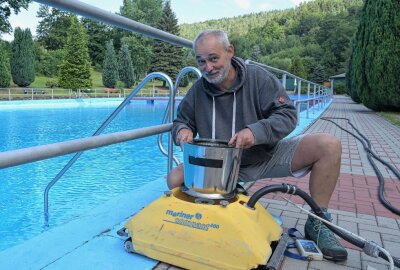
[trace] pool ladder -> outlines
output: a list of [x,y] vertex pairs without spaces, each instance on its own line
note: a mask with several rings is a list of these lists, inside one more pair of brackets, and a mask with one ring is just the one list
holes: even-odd
[[[177,74],[175,86],[169,76],[161,72],[153,72],[146,76],[143,80],[123,101],[96,131],[92,136],[96,136],[102,133],[106,127],[110,124],[119,113],[146,84],[153,79],[157,78],[161,78],[167,83],[169,90],[169,101],[166,108],[162,122],[162,124],[166,124],[169,120],[172,129],[172,122],[174,118],[175,104],[175,96],[181,80],[187,73],[192,72],[199,78],[201,77],[200,71],[194,67],[185,67]],[[73,156],[46,187],[44,194],[44,209],[45,227],[49,227],[49,205],[48,198],[50,190],[78,159],[84,151],[79,151]],[[164,147],[162,141],[162,132],[158,137],[158,147],[163,154],[168,157],[168,162],[167,173],[169,173],[172,168],[172,159],[177,165],[181,162],[173,154],[173,142],[171,134],[169,134],[168,152]]]

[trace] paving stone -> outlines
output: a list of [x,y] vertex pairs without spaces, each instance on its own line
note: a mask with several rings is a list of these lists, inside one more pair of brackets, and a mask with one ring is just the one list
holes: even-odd
[[393,242],[397,239],[392,239],[392,241],[389,241],[383,240],[383,247],[393,256],[400,258],[400,245],[399,241],[395,242]]
[[382,233],[381,236],[382,240],[385,241],[392,241],[397,242],[394,240],[396,240],[400,237],[390,234],[386,234]]
[[299,228],[303,230],[304,226],[306,222],[306,219],[299,219],[297,223],[297,229],[299,229]]
[[306,219],[308,216],[308,214],[304,212],[298,213],[300,212],[295,212],[284,210],[282,213],[282,215],[295,218],[300,219]]
[[284,205],[285,205],[289,204],[285,201],[275,200],[273,199],[263,198],[261,198],[264,200],[268,202],[269,203]]
[[399,229],[399,227],[395,219],[388,218],[384,217],[377,217],[378,224],[381,228],[382,227],[394,229]]
[[[364,262],[369,262],[374,263],[378,265],[389,265],[389,263],[383,259],[382,258],[378,258],[372,257],[362,252],[361,255],[361,261]],[[364,269],[366,266],[365,264],[365,266]]]
[[281,216],[281,217],[283,221],[283,226],[289,228],[296,227],[298,219],[297,218],[289,217],[282,215]]
[[284,210],[279,209],[275,209],[275,208],[270,207],[266,210],[272,214],[279,216],[281,216],[281,215],[283,211]]
[[338,225],[339,226],[349,231],[358,235],[358,224],[353,222],[344,221],[339,218]]
[[352,212],[344,211],[330,208],[329,211],[331,213],[339,215],[354,217],[356,217],[356,213]]
[[261,202],[259,201],[264,208],[268,208],[269,203],[265,202]]
[[388,266],[386,265],[374,262],[366,261],[362,261],[362,269],[367,269],[368,266],[370,266],[377,270],[387,270],[388,268]]
[[372,226],[360,223],[359,225],[359,229],[362,230],[366,230],[374,232],[378,232],[384,234],[391,234],[396,236],[400,236],[400,230],[397,230],[386,228],[376,226]]
[[373,241],[381,246],[383,245],[382,243],[381,234],[377,232],[373,232],[360,229],[359,232],[360,234],[358,235],[369,241]]
[[[296,207],[292,207],[285,205],[276,204],[270,203],[268,206],[268,208],[272,208],[270,207],[277,209],[284,210],[288,210],[289,208],[291,212],[293,208],[293,213],[295,208]],[[300,212],[300,210],[297,211]]]
[[[377,224],[376,220],[368,219],[358,218],[346,216],[340,215],[338,215],[338,217],[340,221],[344,221],[360,223],[366,224],[374,226],[377,226]],[[397,227],[397,224],[396,225]]]
[[361,252],[357,250],[347,249],[348,254],[348,258],[346,261],[342,262],[338,262],[335,264],[340,265],[356,268],[356,269],[360,268],[361,264]]
[[372,220],[376,221],[376,217],[372,215],[363,214],[359,213],[357,213],[357,217],[359,218]]
[[359,266],[353,267],[345,265],[343,265],[333,262],[325,260],[321,261],[311,261],[309,265],[310,266],[309,269],[329,270],[350,270],[361,269]]
[[265,204],[266,205],[270,203],[270,200],[269,200],[265,198],[261,198],[259,201],[260,203],[264,205]]
[[305,270],[309,269],[308,266],[309,263],[307,261],[303,261],[285,257],[284,261],[281,268],[283,270]]

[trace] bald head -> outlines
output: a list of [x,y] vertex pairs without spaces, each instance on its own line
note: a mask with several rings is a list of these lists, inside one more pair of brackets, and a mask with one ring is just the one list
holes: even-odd
[[217,42],[221,44],[224,49],[227,50],[230,45],[230,43],[227,35],[224,31],[220,30],[206,30],[202,32],[194,39],[193,46],[194,51],[196,51],[196,48],[198,44],[203,42],[204,40],[205,39],[210,36],[214,37]]

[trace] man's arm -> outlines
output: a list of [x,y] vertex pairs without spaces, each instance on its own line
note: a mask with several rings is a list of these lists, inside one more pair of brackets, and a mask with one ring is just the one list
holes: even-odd
[[185,97],[181,102],[178,107],[176,119],[173,121],[173,125],[171,133],[174,141],[176,145],[181,145],[182,142],[187,141],[192,141],[197,132],[195,121],[194,112],[195,111],[194,104],[194,98],[192,93],[193,92],[189,90]]
[[251,131],[255,140],[254,145],[265,144],[273,146],[280,140],[289,134],[296,127],[297,119],[297,114],[296,109],[279,80],[274,76],[270,75],[265,84],[259,93],[259,101],[264,118],[254,123],[247,126]]

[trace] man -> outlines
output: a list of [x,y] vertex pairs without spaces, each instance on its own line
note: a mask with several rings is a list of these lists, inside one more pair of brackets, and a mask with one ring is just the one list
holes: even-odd
[[[328,134],[314,134],[299,136],[282,140],[287,135],[296,127],[296,110],[278,79],[270,73],[259,66],[251,64],[245,64],[243,60],[234,56],[234,48],[230,43],[225,32],[218,30],[208,30],[199,34],[194,42],[194,52],[202,77],[194,84],[178,107],[178,113],[173,125],[172,134],[177,145],[191,141],[198,134],[200,138],[208,138],[229,141],[230,144],[243,149],[239,178],[242,181],[254,181],[262,178],[291,176],[300,177],[311,171],[309,187],[311,195],[318,205],[326,211],[331,196],[334,190],[340,170],[341,144],[335,137]],[[347,252],[336,239],[331,231],[318,220],[309,216],[305,226],[305,233],[307,237],[315,241],[327,259],[338,261],[345,260],[347,256]],[[173,170],[168,177],[168,187],[173,188],[179,186],[183,183],[183,164]]]

